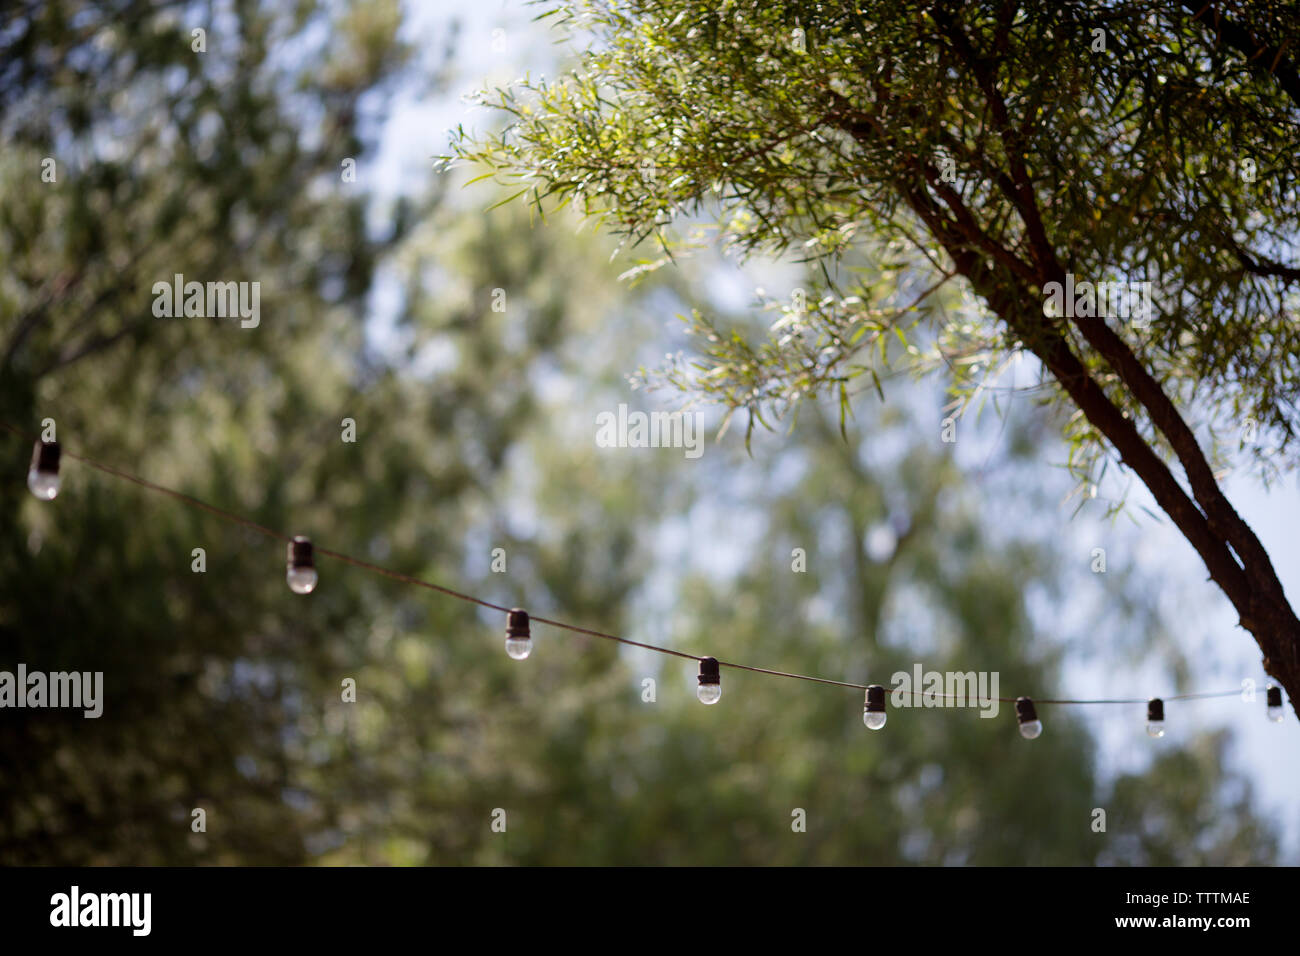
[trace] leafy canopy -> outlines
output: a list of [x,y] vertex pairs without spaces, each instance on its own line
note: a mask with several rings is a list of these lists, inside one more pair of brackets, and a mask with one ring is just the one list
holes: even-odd
[[[1042,276],[1034,248],[1051,250],[1080,281],[1151,281],[1155,300],[1152,321],[1123,323],[1115,330],[1171,398],[1202,409],[1207,428],[1235,421],[1266,478],[1294,463],[1298,338],[1291,311],[1300,270],[1287,264],[1297,220],[1294,160],[1300,146],[1298,90],[1282,40],[1300,32],[1300,13],[1251,2],[1231,5],[1237,21],[1196,19],[1197,7],[1165,2],[1062,3],[774,2],[767,0],[574,0],[546,4],[548,17],[582,46],[575,67],[553,82],[524,80],[482,96],[511,119],[502,132],[479,136],[460,130],[456,156],[485,164],[543,211],[572,202],[633,242],[656,236],[668,255],[699,240],[672,224],[708,216],[723,245],[744,254],[796,255],[817,263],[819,279],[802,302],[768,303],[781,314],[762,343],[696,312],[691,321],[701,355],[668,371],[669,380],[734,409],[778,412],[808,397],[836,389],[843,407],[854,382],[876,386],[892,371],[950,367],[954,388],[967,399],[1013,355],[1035,345],[1034,322],[1013,329],[998,321],[986,289],[952,288],[954,248],[975,251],[1002,272],[999,289],[1042,323]],[[1077,330],[1058,324],[1086,369],[1152,445],[1169,450],[1136,401]],[[1087,478],[1105,453],[1093,424],[1076,412],[1067,425],[1077,472]],[[1059,399],[1063,390],[1046,376],[1040,388]],[[927,219],[927,203],[945,214]]]

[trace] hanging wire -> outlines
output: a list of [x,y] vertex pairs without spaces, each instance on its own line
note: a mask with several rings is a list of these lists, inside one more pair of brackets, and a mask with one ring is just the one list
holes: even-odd
[[[222,508],[207,503],[189,495],[64,448],[63,455],[102,473],[121,479],[277,540],[292,541],[293,537]],[[510,608],[452,588],[383,567],[353,556],[317,545],[314,549],[316,553],[401,582],[430,590],[458,600],[505,613],[509,613]],[[640,648],[658,653],[696,661],[704,660],[703,656],[644,642],[550,618],[531,616],[533,621],[564,630]],[[778,677],[865,691],[869,685],[759,667],[718,659],[718,666]],[[1147,698],[1081,699],[1032,698],[1035,703],[1065,705],[1125,704],[1147,704]],[[1238,695],[1242,691],[1235,689],[1228,691],[1179,694],[1162,697],[1164,701],[1218,698]],[[919,691],[900,691],[915,698],[970,700],[969,695]],[[26,440],[36,441],[40,439],[8,423],[0,421],[0,428]],[[1016,697],[981,697],[973,706],[990,702],[1015,703]]]

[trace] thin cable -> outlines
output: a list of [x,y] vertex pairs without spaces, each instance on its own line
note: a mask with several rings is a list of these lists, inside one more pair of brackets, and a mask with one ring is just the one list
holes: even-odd
[[[133,483],[145,489],[163,494],[181,502],[278,540],[291,541],[292,536],[200,500],[190,495],[171,489],[86,456],[72,452],[61,446],[61,454],[104,473]],[[316,545],[314,549],[315,553],[327,556],[351,565],[371,571],[401,582],[425,588],[463,601],[505,613],[509,608],[451,588],[383,567],[353,556]],[[616,635],[547,618],[532,616],[530,620],[569,631],[613,641],[669,655],[700,661],[701,656],[673,649],[636,641]],[[0,428],[27,440],[38,441],[35,437],[6,422],[0,422]]]
[[[221,508],[83,455],[71,452],[61,447],[61,454],[101,472],[166,496],[277,540],[292,541],[293,537]],[[338,551],[316,546],[314,552],[398,581],[427,589],[475,605],[506,613],[510,608],[451,588],[383,567]],[[638,641],[554,619],[532,616],[531,621],[569,631],[698,662],[705,659],[699,655]],[[869,685],[840,681],[719,660],[718,666],[773,676],[865,691]],[[1143,704],[1148,702],[1143,698],[1107,699],[1033,699],[1038,704],[1082,705],[1095,704]],[[1236,696],[1241,690],[1182,694],[1161,698],[1166,701]],[[922,691],[902,691],[914,697],[970,700],[968,695]],[[0,421],[0,428],[28,441],[40,441],[36,437],[8,423]],[[974,706],[993,701],[1015,704],[1016,698],[982,697]]]
[[[1071,699],[1042,699],[1034,698],[1034,703],[1071,705],[1080,704],[1147,704],[1149,699],[1143,698],[1085,700]],[[1170,701],[1219,698],[1241,695],[1242,691],[1238,689],[1228,691],[1193,693],[1174,695],[1158,698],[1166,702]]]
[[[85,456],[69,451],[61,447],[60,453],[100,471],[136,484],[149,490],[164,494],[191,506],[195,507],[273,538],[288,541],[291,537],[236,514],[206,503],[189,495],[154,483],[147,480]],[[7,423],[0,422],[1,427],[31,441],[31,436],[25,435]]]
[[531,620],[578,633],[597,637],[670,655],[697,661],[703,660],[702,656],[659,646],[649,644],[559,621],[540,617],[532,616]]
[[838,681],[810,676],[773,670],[718,660],[719,666],[776,676],[796,679],[830,685],[865,690],[867,685]]
[[1170,696],[1162,700],[1192,700],[1199,699],[1220,698],[1236,696],[1243,692],[1239,689],[1229,691],[1192,693]]

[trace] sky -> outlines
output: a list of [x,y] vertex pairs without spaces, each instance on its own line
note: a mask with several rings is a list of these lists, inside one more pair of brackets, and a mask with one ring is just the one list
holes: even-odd
[[[1153,742],[1143,731],[1143,706],[1078,708],[1098,741],[1103,773],[1117,773],[1143,765],[1157,748],[1176,747],[1197,729],[1227,725],[1235,731],[1236,748],[1230,759],[1253,781],[1260,806],[1283,826],[1285,860],[1300,862],[1300,737],[1300,724],[1290,712],[1281,725],[1265,721],[1262,697],[1266,679],[1255,640],[1237,625],[1231,606],[1210,581],[1196,553],[1169,521],[1156,521],[1146,511],[1161,513],[1143,486],[1135,482],[1127,488],[1128,511],[1140,531],[1116,536],[1102,509],[1085,509],[1071,519],[1076,502],[1062,500],[1057,514],[1015,514],[1007,520],[1058,526],[1061,552],[1087,561],[1093,542],[1113,540],[1134,553],[1107,557],[1114,566],[1131,560],[1160,591],[1149,597],[1164,608],[1169,626],[1192,663],[1191,690],[1233,690],[1247,678],[1257,681],[1259,698],[1251,705],[1235,698],[1168,704],[1166,737]],[[386,104],[378,151],[359,171],[384,197],[421,190],[434,172],[434,157],[447,151],[448,131],[459,123],[482,131],[491,123],[488,114],[463,98],[479,89],[503,85],[522,75],[555,75],[557,49],[546,25],[532,22],[538,11],[519,0],[438,0],[413,5],[407,35],[428,63],[445,44],[447,21],[454,17],[462,23],[451,90],[430,97],[422,84],[407,84]],[[1264,544],[1293,603],[1300,597],[1300,476],[1293,474],[1266,490],[1256,478],[1241,472],[1225,479],[1227,495]],[[1172,693],[1157,666],[1120,669],[1076,655],[1067,659],[1061,682],[1076,697],[1141,697]],[[748,303],[761,272],[772,292],[768,269],[752,264],[718,276],[725,306],[740,307]],[[977,467],[996,451],[1001,429],[984,426],[960,452],[968,466]],[[371,310],[372,333],[382,342],[395,292],[381,282]],[[470,215],[491,203],[469,195],[461,200]],[[1061,465],[1065,452],[1059,447],[1045,450],[1045,465]],[[1064,621],[1071,632],[1087,632],[1088,619]],[[1070,603],[1063,613],[1086,614],[1087,602]],[[1124,489],[1112,480],[1098,494],[1122,494]],[[672,314],[664,315],[665,340],[677,324]]]

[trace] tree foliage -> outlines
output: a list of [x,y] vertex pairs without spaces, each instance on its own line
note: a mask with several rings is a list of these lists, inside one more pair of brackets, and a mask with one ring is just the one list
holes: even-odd
[[[1300,73],[1287,45],[1300,29],[1295,8],[1249,2],[1180,5],[1166,0],[1038,5],[999,0],[964,4],[657,0],[545,3],[547,15],[582,43],[576,67],[553,82],[523,82],[482,96],[509,120],[500,133],[461,132],[455,154],[485,164],[540,208],[573,202],[632,241],[658,236],[667,251],[694,238],[668,234],[672,222],[708,214],[725,245],[746,253],[797,254],[820,264],[824,280],[799,303],[788,303],[760,345],[697,314],[698,359],[667,370],[670,381],[759,417],[830,390],[846,409],[855,379],[878,388],[897,362],[919,371],[948,364],[957,389],[978,390],[1021,352],[1033,357],[1066,416],[1071,465],[1083,481],[1097,482],[1111,460],[1133,470],[1195,549],[1294,700],[1300,695],[1300,625],[1263,548],[1218,485],[1219,431],[1272,476],[1295,464],[1297,365],[1294,159],[1300,144]],[[1081,299],[1053,311],[1045,299],[1072,278],[1089,283],[1150,283],[1154,312],[1137,319]]]
[[[607,244],[561,226],[530,231],[522,207],[473,216],[432,187],[419,222],[391,210],[378,236],[364,224],[375,197],[337,175],[343,157],[364,154],[359,105],[402,60],[392,5],[234,4],[233,19],[191,22],[189,4],[31,4],[5,27],[0,198],[0,414],[28,428],[51,416],[65,445],[253,518],[391,568],[599,627],[726,654],[805,672],[889,674],[925,650],[928,666],[1001,669],[1007,683],[1050,689],[1058,657],[1035,641],[1027,594],[1059,585],[1060,571],[1033,542],[995,543],[952,460],[922,444],[893,463],[865,463],[865,448],[917,432],[905,417],[844,426],[815,414],[783,457],[748,463],[739,447],[721,448],[701,467],[594,448],[585,411],[627,399],[620,380],[669,286],[659,274],[633,295],[604,278]],[[5,709],[0,717],[0,860],[6,864],[578,863],[1056,863],[1272,860],[1277,834],[1243,800],[1215,745],[1179,758],[1177,783],[1141,800],[1148,778],[1135,771],[1111,821],[1127,842],[1110,844],[1088,829],[1090,807],[1109,799],[1085,725],[1062,713],[1031,751],[1000,721],[963,711],[894,714],[886,739],[867,738],[853,697],[729,671],[723,707],[700,708],[681,664],[628,658],[609,645],[537,628],[537,651],[523,666],[504,656],[498,617],[322,558],[320,589],[303,599],[284,587],[282,545],[68,461],[57,502],[35,502],[21,484],[30,447],[0,434],[0,667],[105,672],[105,715]],[[261,325],[151,315],[152,283],[175,275],[263,282]],[[692,542],[746,537],[747,562],[733,575],[658,550],[685,527]],[[888,560],[872,559],[864,542],[871,527],[900,517],[905,530]],[[692,516],[715,507],[726,534],[702,535]],[[190,28],[207,24],[208,60],[191,50]],[[1226,821],[1193,852],[1180,835]],[[813,573],[790,572],[792,547],[810,551]],[[790,831],[792,807],[808,810],[808,833]],[[489,571],[487,554],[503,546],[508,573]],[[58,180],[41,181],[41,157],[58,160]],[[339,440],[344,417],[355,420],[357,442]],[[507,810],[507,833],[490,829],[494,809]],[[657,701],[642,700],[644,678],[658,679]],[[206,810],[206,833],[192,830],[192,809]],[[343,701],[342,680],[356,680],[356,703]],[[1129,622],[1125,592],[1106,597]],[[1028,813],[1020,799],[1027,788],[1042,796]],[[1021,465],[1036,443],[1013,441]]]

